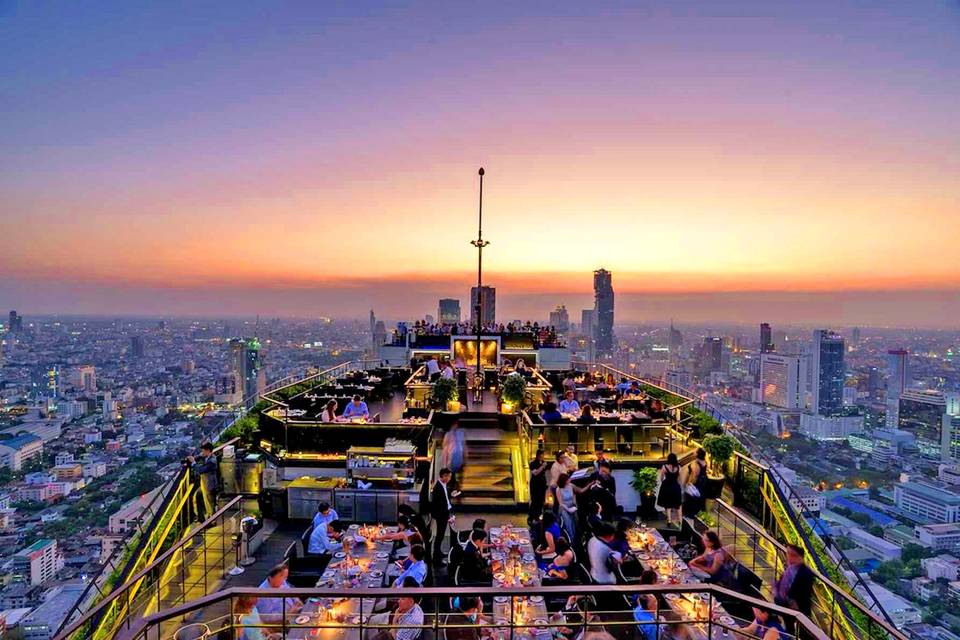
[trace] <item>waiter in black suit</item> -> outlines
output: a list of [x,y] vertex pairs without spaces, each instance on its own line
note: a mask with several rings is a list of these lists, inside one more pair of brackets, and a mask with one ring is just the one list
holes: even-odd
[[433,560],[435,565],[440,565],[443,558],[441,548],[444,536],[449,523],[452,518],[452,508],[449,484],[452,474],[450,468],[442,468],[439,473],[439,478],[432,489],[430,511],[435,528],[433,546]]

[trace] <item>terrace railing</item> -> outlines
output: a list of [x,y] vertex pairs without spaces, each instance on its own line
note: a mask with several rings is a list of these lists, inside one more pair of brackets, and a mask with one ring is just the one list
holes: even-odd
[[738,500],[746,506],[755,505],[751,514],[783,540],[801,545],[817,569],[832,578],[838,584],[848,584],[849,597],[862,599],[870,609],[892,626],[893,621],[865,580],[830,536],[825,536],[818,523],[808,524],[812,517],[802,496],[778,471],[775,462],[765,455],[750,433],[740,428],[736,422],[715,406],[685,388],[658,380],[626,373],[604,364],[592,364],[580,363],[581,367],[612,373],[615,377],[636,380],[646,386],[677,397],[678,404],[687,403],[695,409],[708,415],[720,424],[725,432],[737,438],[751,454],[747,456],[738,453],[735,457],[734,489]]
[[146,616],[196,600],[215,591],[237,560],[236,553],[240,539],[242,497],[238,496],[224,505],[190,533],[160,555],[148,554],[149,562],[138,565],[138,570],[81,617],[73,621],[56,635],[63,640],[105,640],[115,638],[122,630],[129,632],[133,625]]
[[[563,633],[585,637],[592,631],[605,631],[616,637],[633,637],[637,627],[633,603],[640,595],[669,596],[677,603],[673,607],[658,606],[651,620],[643,623],[653,637],[699,637],[734,640],[748,637],[742,630],[750,621],[721,616],[723,601],[748,612],[750,607],[763,607],[782,619],[786,632],[784,640],[801,637],[805,640],[830,640],[830,636],[803,614],[711,584],[667,584],[637,586],[575,586],[524,588],[458,587],[455,592],[447,588],[404,589],[403,593],[419,601],[425,613],[422,623],[392,623],[390,615],[370,615],[376,601],[385,597],[383,589],[287,589],[282,595],[308,602],[316,612],[305,620],[285,611],[286,604],[281,604],[281,614],[269,618],[239,614],[240,604],[278,596],[274,589],[231,588],[131,621],[123,636],[132,640],[157,640],[172,638],[273,636],[286,637],[372,638],[383,632],[404,631],[409,638],[446,637],[446,630],[475,628],[501,640],[535,636],[534,632],[563,637]],[[565,603],[570,596],[576,598],[582,613],[574,619],[554,615],[532,620],[525,612],[530,596],[540,596],[550,603]],[[477,597],[494,604],[493,611],[477,623],[449,616],[451,597]],[[90,635],[78,635],[74,640],[96,640]]]

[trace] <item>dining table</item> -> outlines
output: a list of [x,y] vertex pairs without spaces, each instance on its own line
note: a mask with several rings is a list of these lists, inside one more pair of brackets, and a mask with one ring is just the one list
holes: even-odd
[[[492,587],[528,587],[535,588],[541,586],[541,576],[529,532],[526,528],[506,524],[490,528],[491,566],[493,572]],[[513,637],[544,640],[552,635],[548,627],[549,615],[542,595],[525,596],[494,596],[492,610],[493,626],[488,635],[495,640],[511,637],[510,626],[511,620],[518,628],[514,629]]]
[[[691,569],[659,531],[653,528],[637,527],[629,531],[627,538],[632,554],[640,563],[644,569],[655,571],[659,584],[693,584],[701,582],[707,575]],[[665,593],[663,599],[667,605],[668,611],[661,610],[664,619],[672,622],[701,621],[711,619],[718,624],[712,626],[712,640],[725,640],[728,636],[727,627],[736,628],[737,624],[734,618],[728,614],[720,603],[708,593]],[[703,622],[691,622],[685,626],[695,640],[706,640],[711,626]]]
[[[390,583],[392,542],[372,542],[373,536],[397,532],[397,526],[386,527],[378,525],[361,526],[353,523],[343,535],[349,541],[342,551],[334,553],[326,569],[316,584],[318,588],[348,589],[353,588],[383,588],[385,597],[391,592]],[[361,640],[359,628],[362,616],[365,621],[369,619],[381,598],[309,598],[299,613],[292,621],[292,628],[286,635],[293,640]]]

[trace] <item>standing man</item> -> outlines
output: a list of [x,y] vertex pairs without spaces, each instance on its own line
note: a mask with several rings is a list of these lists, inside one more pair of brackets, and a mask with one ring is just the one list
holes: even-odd
[[192,456],[187,456],[187,461],[198,475],[204,510],[204,516],[198,519],[202,521],[213,515],[216,509],[216,498],[218,483],[217,477],[218,469],[218,463],[213,451],[213,444],[206,442],[200,446],[200,460]]
[[436,381],[440,376],[440,368],[439,364],[435,355],[431,355],[429,359],[426,363],[428,379],[432,382]]
[[453,519],[452,512],[452,505],[450,501],[450,491],[448,485],[453,472],[448,468],[442,468],[439,473],[439,478],[433,488],[430,501],[431,515],[435,528],[433,546],[433,563],[438,566],[442,564],[442,542],[448,526]]
[[808,616],[811,616],[812,597],[814,582],[814,573],[805,563],[805,553],[802,547],[794,544],[788,544],[786,551],[787,566],[781,576],[774,585],[774,599],[777,604],[795,609]]

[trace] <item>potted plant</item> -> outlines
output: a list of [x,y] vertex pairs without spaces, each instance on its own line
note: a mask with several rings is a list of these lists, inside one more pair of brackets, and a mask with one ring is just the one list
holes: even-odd
[[504,413],[512,413],[522,407],[526,392],[527,381],[522,375],[516,373],[512,373],[505,378],[501,386],[501,399],[503,403],[502,409]]
[[459,411],[458,392],[457,384],[454,379],[440,377],[433,385],[431,389],[431,401],[434,407],[451,411]]
[[708,494],[705,498],[718,498],[722,491],[725,477],[725,469],[729,461],[733,456],[737,446],[736,439],[728,435],[709,434],[704,438],[703,447],[708,457],[707,478]]
[[657,469],[650,467],[643,467],[635,470],[630,485],[640,496],[640,500],[639,515],[645,519],[654,519],[657,515],[655,504],[656,504],[656,498],[655,493],[658,482],[658,473]]

